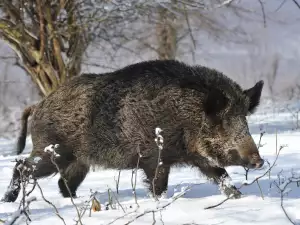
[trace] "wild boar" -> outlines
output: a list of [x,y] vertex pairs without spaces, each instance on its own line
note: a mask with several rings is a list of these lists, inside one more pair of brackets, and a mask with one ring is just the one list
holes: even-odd
[[[33,147],[31,154],[25,161],[27,168],[35,167],[32,176],[37,179],[59,172],[50,159],[50,154],[44,151],[45,147],[51,144],[59,144],[57,152],[60,156],[55,159],[55,163],[60,169],[60,175],[66,179],[70,193],[60,177],[58,184],[61,194],[65,197],[76,196],[76,191],[78,187],[85,178],[91,165],[98,165],[104,168],[123,169],[131,169],[136,167],[139,158],[138,167],[144,171],[150,192],[158,196],[167,190],[170,167],[177,164],[191,165],[198,168],[205,175],[223,188],[226,195],[233,194],[237,199],[242,194],[232,185],[222,184],[229,176],[224,167],[236,165],[251,168],[261,168],[264,162],[259,153],[256,145],[249,132],[246,116],[254,113],[260,102],[261,94],[264,82],[260,81],[248,89],[243,89],[235,82],[217,70],[201,66],[191,66],[175,60],[151,60],[130,65],[110,73],[100,74],[83,74],[71,79],[37,104],[27,108],[24,112],[22,119],[22,126],[17,148],[18,154],[23,151],[25,144],[28,117],[31,116],[31,132]],[[20,174],[17,163],[14,169],[12,180],[2,201],[11,202],[15,201],[20,190]],[[152,188],[152,184],[157,166],[159,152],[155,140],[155,131],[157,127],[161,127],[164,141],[161,153],[161,163],[158,167],[158,173]],[[41,159],[36,163],[36,156]]]

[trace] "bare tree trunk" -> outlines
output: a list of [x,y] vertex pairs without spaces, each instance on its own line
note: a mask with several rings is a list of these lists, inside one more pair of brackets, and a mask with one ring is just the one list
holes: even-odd
[[[28,73],[43,95],[46,96],[56,89],[69,78],[73,76],[77,76],[80,72],[81,58],[87,46],[87,42],[84,36],[84,31],[79,29],[76,19],[74,1],[69,1],[61,0],[56,3],[42,0],[32,0],[26,1],[26,5],[20,5],[9,0],[4,0],[4,8],[7,15],[4,19],[0,19],[0,35],[5,42],[16,52],[21,61],[22,66]],[[59,18],[59,12],[64,11],[67,13],[67,20],[62,22]],[[30,19],[30,25],[27,24]]]
[[[176,57],[177,43],[177,31],[175,25],[175,15],[171,13],[168,9],[167,9],[160,6],[158,8],[159,21],[157,24],[156,30],[156,34],[158,45],[158,53],[159,59],[175,59]],[[175,1],[172,2],[175,4]]]

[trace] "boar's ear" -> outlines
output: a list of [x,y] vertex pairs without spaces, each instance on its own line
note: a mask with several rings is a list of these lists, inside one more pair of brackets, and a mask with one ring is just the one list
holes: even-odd
[[249,98],[250,102],[249,106],[248,111],[250,114],[255,112],[256,109],[260,102],[261,94],[264,83],[264,81],[262,80],[260,80],[251,88],[243,91],[243,93],[247,95]]
[[207,115],[209,115],[213,116],[224,110],[229,101],[227,97],[220,91],[216,89],[213,89],[209,91],[206,99],[204,103],[204,110]]

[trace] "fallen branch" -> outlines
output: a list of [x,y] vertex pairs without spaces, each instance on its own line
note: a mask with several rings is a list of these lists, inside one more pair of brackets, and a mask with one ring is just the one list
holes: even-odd
[[215,208],[221,205],[233,197],[231,196],[228,197],[219,203],[215,205],[210,206],[203,209],[210,209]]

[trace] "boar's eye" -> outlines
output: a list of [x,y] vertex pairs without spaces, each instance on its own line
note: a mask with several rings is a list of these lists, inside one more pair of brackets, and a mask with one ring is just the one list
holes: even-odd
[[255,84],[252,88],[243,91],[244,95],[245,93],[249,98],[250,102],[249,106],[248,111],[250,114],[255,112],[256,109],[260,102],[261,94],[264,83],[261,79],[260,81]]
[[216,89],[211,89],[213,90],[210,90],[204,103],[204,110],[206,114],[210,116],[214,116],[224,110],[225,108],[228,103],[228,98],[220,91]]

